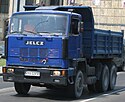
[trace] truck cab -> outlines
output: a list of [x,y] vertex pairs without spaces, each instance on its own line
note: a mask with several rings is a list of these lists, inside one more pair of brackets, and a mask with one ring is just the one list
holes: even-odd
[[[37,11],[33,12],[19,13],[14,14],[11,18],[9,32],[8,37],[7,35],[8,43],[8,47],[9,51],[7,57],[7,65],[31,66],[48,67],[54,67],[67,68],[68,66],[67,62],[67,58],[78,58],[80,55],[80,45],[78,42],[80,39],[80,28],[81,16],[78,14],[67,12],[55,11],[57,12],[51,11],[43,11],[35,12]],[[65,47],[70,47],[69,49],[65,50]],[[9,43],[11,41],[13,42]]]

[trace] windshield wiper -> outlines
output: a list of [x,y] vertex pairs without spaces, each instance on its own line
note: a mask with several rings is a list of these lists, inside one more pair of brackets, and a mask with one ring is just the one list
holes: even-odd
[[18,33],[16,34],[20,33],[19,34],[27,36],[26,34],[25,34],[21,31],[12,31],[14,32],[10,32],[10,34],[14,33]]
[[51,32],[44,31],[42,32],[36,32],[39,33],[49,33]]
[[33,33],[34,34],[38,34],[36,32],[27,30],[24,30],[24,32]]
[[20,31],[14,31],[9,33],[12,33],[10,34],[15,33],[21,33],[22,35],[22,32]]
[[39,32],[30,31],[28,30],[24,30],[24,32],[32,33],[32,34],[41,36],[39,33]]

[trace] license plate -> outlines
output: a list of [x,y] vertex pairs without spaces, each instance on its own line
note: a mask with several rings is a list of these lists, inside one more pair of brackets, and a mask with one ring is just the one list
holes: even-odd
[[34,71],[26,71],[25,74],[25,76],[34,76],[39,77],[40,76],[40,72]]

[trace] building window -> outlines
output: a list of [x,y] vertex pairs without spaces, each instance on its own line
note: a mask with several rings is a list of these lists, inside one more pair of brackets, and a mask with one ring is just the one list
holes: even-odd
[[25,3],[25,5],[35,5],[36,4],[36,0],[26,0]]
[[60,0],[51,0],[50,5],[59,5]]
[[0,0],[0,13],[8,13],[9,7],[9,0]]
[[67,0],[67,4],[70,5],[74,4],[75,2],[75,0]]

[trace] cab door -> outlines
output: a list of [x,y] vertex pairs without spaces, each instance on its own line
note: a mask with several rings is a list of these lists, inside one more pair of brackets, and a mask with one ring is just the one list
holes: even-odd
[[71,59],[75,58],[79,58],[80,56],[80,41],[81,43],[80,36],[80,29],[79,31],[80,27],[79,29],[80,25],[80,18],[77,16],[72,16],[70,24],[69,40],[68,43],[68,57]]

